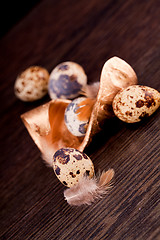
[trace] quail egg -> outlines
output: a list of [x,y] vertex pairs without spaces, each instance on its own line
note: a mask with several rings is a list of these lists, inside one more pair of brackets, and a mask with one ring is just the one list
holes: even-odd
[[50,96],[51,99],[55,99],[59,98],[66,99],[72,99],[79,96],[82,88],[84,86],[87,84],[87,77],[82,67],[78,64],[74,62],[68,61],[69,62],[64,62],[56,66],[52,71],[50,75],[48,87],[48,92]]
[[117,94],[114,99],[112,104],[115,115],[121,120],[128,123],[133,123],[141,121],[143,118],[148,117],[155,112],[160,105],[160,93],[156,90],[150,87],[139,85],[133,85],[124,89],[118,93]]
[[14,89],[15,94],[20,100],[25,101],[34,101],[39,99],[46,95],[48,91],[48,85],[49,75],[48,71],[44,68],[37,66],[31,66],[21,73],[17,78],[15,82]]
[[85,175],[90,177],[88,178],[92,178],[94,175],[94,166],[90,158],[84,153],[79,151],[79,150],[72,148],[62,148],[55,152],[55,153],[53,157],[53,168],[55,173],[57,177],[65,186],[70,187],[71,187],[77,183],[81,177]]
[[75,99],[67,106],[64,116],[65,123],[69,131],[75,136],[81,137],[85,135],[88,125],[90,117],[95,100],[93,99],[88,98],[84,97],[80,97]]

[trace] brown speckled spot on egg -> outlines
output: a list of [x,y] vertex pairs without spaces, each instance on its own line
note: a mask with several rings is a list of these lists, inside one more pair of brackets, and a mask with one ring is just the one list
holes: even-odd
[[64,156],[66,157],[60,156],[59,155],[56,159],[59,163],[63,164],[67,164],[70,160],[70,156]]
[[119,108],[116,104],[116,111],[119,111]]
[[139,100],[135,103],[137,108],[140,108],[144,106],[144,101],[143,100]]
[[74,149],[70,148],[65,149],[64,147],[65,154],[66,152],[66,154],[69,153],[67,154],[74,152]]
[[66,164],[70,161],[70,157],[67,153],[65,149],[61,149],[55,153],[54,158],[54,162],[57,161],[62,164]]
[[82,160],[82,156],[80,154],[76,154],[72,156],[77,160]]
[[22,91],[18,88],[15,88],[15,90],[18,94],[19,93]]
[[77,76],[74,74],[73,73],[70,77],[71,82],[72,81],[76,81],[77,80]]
[[73,172],[68,173],[73,177],[71,178],[75,178],[76,176],[77,175],[73,174]]
[[82,153],[83,157],[86,159],[88,159],[88,156],[84,153]]
[[55,166],[55,173],[58,175],[60,175],[60,169],[56,164]]
[[146,90],[144,86],[138,85],[137,85],[142,91],[146,92]]
[[58,69],[58,70],[65,71],[69,69],[69,66],[67,64],[63,64],[59,66]]
[[146,101],[145,104],[147,107],[148,108],[150,108],[153,104],[155,106],[156,103],[155,103],[153,95],[147,91],[145,93],[145,97],[144,97]]
[[127,111],[124,113],[128,116],[132,116],[132,112],[128,111]]
[[32,92],[30,91],[25,92],[28,94],[32,94]]
[[77,170],[76,174],[80,174],[80,170]]

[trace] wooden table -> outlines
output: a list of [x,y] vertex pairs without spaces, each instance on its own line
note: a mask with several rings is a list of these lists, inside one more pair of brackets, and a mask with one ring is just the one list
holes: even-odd
[[84,1],[64,0],[58,1],[54,0],[42,0],[0,40],[0,73],[1,85],[0,89],[1,105],[0,125],[1,132],[0,183],[1,187],[0,210],[0,233],[1,239],[44,239],[64,239],[68,240],[105,239],[120,240],[124,239],[153,240],[160,239],[160,224],[159,185],[160,177],[159,172],[160,150],[160,110],[156,111],[149,119],[137,124],[126,124],[117,119],[111,120],[101,133],[97,135],[86,152],[93,160],[96,171],[110,168],[114,168],[115,172],[114,186],[108,196],[89,206],[77,207],[71,207],[64,201],[63,192],[65,188],[58,180],[54,174],[53,170],[45,165],[41,158],[40,152],[29,135],[20,118],[21,114],[49,101],[49,95],[40,100],[32,103],[24,103],[15,97],[13,88],[16,77],[22,71],[32,65],[39,65],[47,68],[49,72],[59,63],[66,61],[74,61],[82,65],[86,72],[89,83],[99,81],[101,70],[106,60],[113,56],[117,56],[125,60],[134,68],[139,80],[139,84],[152,87],[160,91],[160,9],[159,1],[146,1],[98,0]]

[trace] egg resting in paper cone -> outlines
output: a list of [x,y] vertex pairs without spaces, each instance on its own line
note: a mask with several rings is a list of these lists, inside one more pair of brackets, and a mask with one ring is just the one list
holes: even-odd
[[57,99],[49,102],[21,115],[21,117],[27,129],[35,143],[40,150],[42,154],[43,159],[52,167],[53,156],[56,151],[61,148],[68,147],[74,148],[81,151],[84,151],[85,147],[89,145],[94,135],[102,129],[103,124],[104,120],[113,117],[114,115],[112,108],[112,103],[113,99],[118,92],[122,89],[127,87],[131,85],[137,84],[137,77],[134,71],[130,65],[123,60],[117,57],[113,57],[107,61],[104,65],[101,73],[99,90],[97,95],[96,100],[91,113],[90,119],[86,133],[84,137],[77,137],[72,135],[68,130],[65,124],[64,119],[64,113],[66,108],[71,101],[69,100]]

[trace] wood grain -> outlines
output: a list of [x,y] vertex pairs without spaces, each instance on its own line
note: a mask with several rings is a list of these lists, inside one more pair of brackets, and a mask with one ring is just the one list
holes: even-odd
[[[1,1],[0,27],[1,31],[0,32],[0,37],[4,36],[5,34],[9,32],[11,28],[15,26],[20,21],[29,13],[32,8],[36,7],[36,3],[37,4],[42,0],[24,0],[23,2],[19,0],[15,0],[13,1],[9,0],[7,1]],[[5,24],[4,22],[5,20]]]
[[156,240],[160,239],[160,209],[159,198],[160,176],[159,172],[160,160],[160,114],[159,110],[145,121],[137,124],[126,124],[116,119],[107,122],[103,131],[94,138],[90,146],[86,149],[86,153],[90,156],[94,163],[96,171],[113,167],[115,171],[114,187],[107,196],[90,206],[84,206],[79,208],[71,207],[64,201],[63,192],[65,188],[57,179],[52,169],[47,167],[42,160],[39,151],[33,142],[20,119],[21,114],[50,100],[48,95],[41,100],[31,103],[23,103],[15,97],[13,87],[17,75],[26,68],[32,65],[39,65],[47,68],[49,72],[59,63],[67,60],[77,62],[83,66],[88,77],[88,82],[94,82],[99,80],[102,67],[106,60],[113,56],[118,56],[127,61],[136,71],[140,84],[152,87],[160,91],[160,29],[159,2],[152,0],[136,1],[108,0],[77,1],[71,0],[42,0],[18,23],[0,40],[0,63],[1,69],[0,73],[1,85],[0,89],[1,105],[0,138],[1,142],[0,173],[0,214],[1,218],[0,231],[0,239],[8,239],[73,239],[104,239],[121,240],[125,239]]

